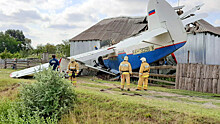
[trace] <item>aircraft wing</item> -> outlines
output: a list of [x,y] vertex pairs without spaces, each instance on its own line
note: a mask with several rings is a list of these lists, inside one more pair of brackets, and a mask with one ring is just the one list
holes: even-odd
[[12,72],[10,75],[10,77],[17,78],[25,76],[32,75],[37,72],[44,70],[42,69],[47,69],[49,67],[49,63],[47,63],[45,64],[39,65],[34,67],[28,68],[20,71]]
[[94,66],[88,65],[86,64],[85,66],[91,69],[97,70],[108,74],[116,76],[117,75],[113,73],[102,69],[97,67],[92,67]]
[[184,5],[182,6],[173,7],[174,10],[178,10],[184,8],[185,6]]
[[147,31],[143,32],[136,36],[128,38],[115,45],[115,47],[119,49],[122,48],[128,47],[131,46],[136,45],[143,42],[143,41],[147,41],[152,38],[168,32],[167,29],[163,28],[159,28],[149,31]]
[[[69,57],[67,58],[72,58],[72,57],[79,61],[83,63],[84,62],[88,60],[97,58],[97,57],[106,55],[114,52],[113,48],[109,47],[111,48],[105,48],[88,52],[74,56]],[[25,69],[20,71],[12,72],[10,75],[10,77],[17,78],[26,76],[31,75],[35,74],[34,73],[42,71],[43,69],[47,69],[49,67],[49,63],[44,64],[40,65]]]
[[187,19],[185,18],[189,16],[201,8],[204,4],[200,4],[202,5],[199,5],[186,12],[181,15],[180,16],[180,17],[182,20]]
[[68,58],[68,59],[73,58],[78,61],[82,62],[82,63],[88,60],[95,59],[99,57],[99,56],[103,56],[109,54],[114,53],[113,47],[108,47],[110,48],[103,48],[101,49],[88,52],[73,56],[69,57]]
[[193,17],[188,18],[182,21],[184,26],[191,23],[195,23],[194,22],[207,17],[209,15],[206,13],[202,13],[204,14],[199,14]]

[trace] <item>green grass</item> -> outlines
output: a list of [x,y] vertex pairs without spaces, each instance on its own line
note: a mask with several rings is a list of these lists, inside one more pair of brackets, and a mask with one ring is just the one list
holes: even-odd
[[[79,82],[84,81],[75,88],[78,97],[78,103],[73,111],[66,115],[63,115],[59,123],[61,124],[72,123],[111,123],[135,123],[139,124],[148,123],[220,123],[220,103],[216,101],[220,99],[220,98],[212,96],[220,96],[219,94],[202,93],[190,91],[172,89],[162,88],[164,87],[149,86],[149,91],[152,91],[177,94],[185,96],[184,98],[173,96],[165,96],[162,94],[152,93],[141,91],[142,92],[132,91],[128,92],[126,91],[122,91],[111,84],[114,84],[120,87],[120,82],[115,81],[105,81],[90,77],[82,77],[78,78]],[[9,74],[15,70],[9,69],[0,69],[0,96],[2,90],[12,87],[21,82],[26,82],[31,83],[35,81],[34,79],[14,79],[9,77]],[[131,94],[138,93],[144,96],[141,97],[135,96],[122,95],[122,93],[126,93]],[[217,107],[212,108],[202,105],[210,102]],[[4,105],[7,109],[7,104],[0,104],[0,111],[4,111]],[[100,89],[108,89],[113,88],[110,90],[106,90],[109,92],[101,92]],[[133,83],[131,84],[131,88],[136,88],[137,85]],[[11,94],[19,91],[10,90]],[[13,101],[19,97],[15,96],[12,100]],[[198,98],[203,98],[199,101]],[[5,97],[8,98],[7,94]]]
[[190,104],[173,101],[161,100],[149,98],[136,97],[117,95],[119,94],[112,94],[100,92],[98,89],[89,89],[85,87],[79,87],[75,89],[78,95],[79,102],[75,110],[69,115],[63,116],[63,118],[60,122],[61,124],[67,122],[76,123],[74,122],[83,123],[141,123],[198,123],[220,123],[220,109],[215,109],[205,108],[199,105]]
[[[183,90],[175,89],[169,89],[161,87],[151,86],[149,86],[149,90],[160,92],[174,93],[175,94],[187,96],[197,97],[209,99],[215,99],[220,100],[220,94],[204,93],[192,91]],[[98,79],[95,79],[91,80],[87,78],[83,77],[81,78],[79,79],[81,79],[95,83],[108,83],[113,84],[120,85],[120,82],[114,81],[106,81]],[[137,86],[136,84],[132,83],[131,82],[131,87],[136,88]]]
[[16,70],[8,69],[0,69],[0,91],[4,90],[11,87],[12,86],[13,86],[19,83],[25,82],[27,83],[35,81],[32,79],[16,79],[12,78],[9,76],[11,72],[12,74],[12,72]]
[[215,99],[211,100],[212,99],[205,99],[207,98],[198,99],[201,97],[191,97],[193,98],[189,97],[188,99],[187,95],[183,96],[184,97],[172,96],[164,96],[163,94],[151,93],[143,91],[128,91],[124,90],[122,93],[121,90],[115,87],[109,86],[104,86],[104,84],[102,84],[99,80],[97,84],[97,82],[93,80],[94,81],[89,80],[86,78],[82,78],[79,80],[87,80],[87,82],[94,82],[92,83],[83,83],[79,85],[88,87],[97,88],[98,88],[106,90],[110,89],[110,91],[112,91],[121,92],[118,94],[126,93],[130,95],[134,94],[137,93],[135,94],[140,94],[148,97],[151,96],[149,97],[154,97],[159,99],[159,98],[163,99],[167,99],[173,101],[182,101],[184,103],[193,103],[202,105],[208,103],[210,103],[211,101],[212,104],[217,106],[220,107],[220,102],[216,102]]

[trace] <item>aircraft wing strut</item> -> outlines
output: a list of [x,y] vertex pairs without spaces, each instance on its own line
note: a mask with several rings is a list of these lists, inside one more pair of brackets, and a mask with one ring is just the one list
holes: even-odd
[[[82,63],[83,63],[88,60],[95,59],[100,56],[102,56],[112,53],[114,53],[114,50],[112,49],[105,48],[101,49],[88,52],[74,56],[68,57],[69,59],[73,57],[73,58]],[[43,69],[47,69],[49,67],[49,63],[45,63],[45,64],[40,65],[25,69],[20,71],[12,72],[10,75],[10,77],[17,78],[29,75],[33,75],[34,73],[42,71]],[[89,67],[91,67],[90,65]],[[88,65],[87,66],[88,68]]]
[[109,54],[114,53],[114,50],[113,49],[103,48],[102,49],[91,51],[84,53],[69,57],[68,58],[68,59],[73,58],[78,61],[82,62],[82,63],[89,60],[98,58],[99,56],[103,56]]

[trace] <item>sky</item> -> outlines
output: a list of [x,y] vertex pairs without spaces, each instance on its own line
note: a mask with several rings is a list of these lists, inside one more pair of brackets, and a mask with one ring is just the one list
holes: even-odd
[[[15,29],[22,30],[27,38],[30,38],[32,41],[32,46],[36,47],[38,45],[42,44],[44,45],[48,43],[56,45],[57,44],[62,43],[62,40],[68,40],[95,24],[103,19],[114,17],[123,16],[146,16],[147,4],[148,0],[0,0],[0,31],[4,31],[8,29]],[[197,5],[204,3],[206,4],[197,13],[207,13],[210,15],[205,20],[215,26],[220,26],[220,0],[180,0],[180,5],[185,5],[185,11],[190,9]],[[173,6],[178,6],[178,0],[166,0]]]

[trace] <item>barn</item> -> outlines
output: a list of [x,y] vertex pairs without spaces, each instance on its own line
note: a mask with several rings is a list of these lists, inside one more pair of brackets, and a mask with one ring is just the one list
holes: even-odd
[[[98,48],[108,45],[116,44],[124,39],[132,36],[144,31],[148,29],[147,17],[118,17],[114,18],[104,19],[93,26],[74,37],[70,41],[70,54],[71,56],[90,51],[95,50],[95,46]],[[204,20],[200,20],[192,24],[185,26],[188,33],[188,41],[186,45],[175,53],[178,63],[186,63],[189,61],[192,63],[215,64],[220,65],[220,59],[218,56],[220,53],[219,46],[220,48],[220,29],[213,26]],[[85,63],[92,65],[94,64],[92,60]]]
[[[95,50],[94,45],[98,48],[100,48],[104,46],[109,45],[115,44],[126,38],[139,33],[142,31],[147,30],[147,23],[145,17],[139,17],[135,18],[127,17],[116,17],[118,18],[113,18],[105,19],[99,22],[85,31],[81,33],[75,37],[71,39],[70,40],[70,54],[71,56],[90,51]],[[86,62],[86,64],[88,64],[93,65],[93,60]]]
[[204,20],[200,20],[192,24],[187,26],[186,29],[188,33],[188,38],[187,42],[184,47],[180,48],[179,50],[175,52],[175,54],[179,63],[197,63],[211,65],[220,65],[220,56],[219,58],[220,52],[220,29],[217,27],[215,27],[210,24]]

